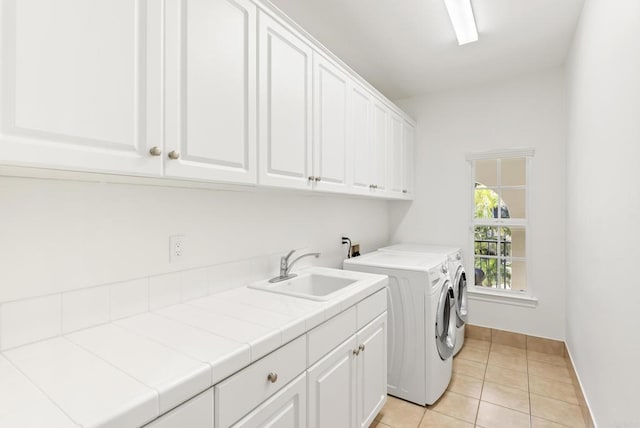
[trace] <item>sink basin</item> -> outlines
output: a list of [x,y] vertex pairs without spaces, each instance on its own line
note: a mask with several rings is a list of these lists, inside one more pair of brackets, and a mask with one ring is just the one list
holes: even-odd
[[325,301],[331,299],[334,293],[338,292],[359,280],[355,279],[312,273],[308,274],[302,274],[296,277],[281,282],[273,283],[265,281],[250,285],[249,288],[251,288],[313,300]]

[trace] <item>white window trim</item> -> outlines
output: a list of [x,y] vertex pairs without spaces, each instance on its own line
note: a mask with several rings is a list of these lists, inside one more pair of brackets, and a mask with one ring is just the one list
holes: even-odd
[[[513,149],[502,149],[476,153],[467,153],[466,159],[470,166],[468,173],[469,192],[467,198],[469,207],[468,211],[470,216],[469,237],[466,254],[471,254],[466,263],[466,271],[473,275],[473,284],[467,290],[470,299],[480,301],[492,302],[532,308],[537,306],[538,300],[534,295],[534,285],[531,280],[531,238],[532,232],[529,219],[531,197],[532,161],[536,151],[532,148],[517,148]],[[525,244],[526,258],[526,291],[519,291],[492,289],[475,285],[475,257],[473,232],[476,222],[474,217],[475,207],[473,203],[475,188],[473,184],[475,171],[473,161],[502,158],[513,158],[516,157],[526,157],[526,175],[527,185],[525,213],[526,220],[504,220],[498,221],[499,225],[507,226],[512,225],[523,225],[526,229],[526,240]]]

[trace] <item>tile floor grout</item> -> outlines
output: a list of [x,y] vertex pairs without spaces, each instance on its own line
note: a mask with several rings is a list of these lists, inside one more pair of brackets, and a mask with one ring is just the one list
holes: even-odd
[[[521,425],[533,427],[539,423],[556,424],[553,426],[566,426],[567,421],[581,427],[582,421],[578,414],[573,421],[563,415],[562,421],[547,409],[544,416],[533,415],[532,396],[541,397],[548,401],[552,407],[560,402],[562,407],[574,409],[579,406],[575,401],[577,397],[571,400],[561,393],[557,394],[558,398],[533,392],[530,381],[531,377],[543,379],[548,382],[571,384],[558,380],[557,376],[565,377],[562,372],[567,370],[567,366],[559,364],[552,359],[538,358],[530,359],[527,349],[477,340],[467,340],[464,347],[468,349],[467,353],[460,352],[455,358],[472,364],[466,366],[466,373],[461,373],[459,368],[452,374],[460,379],[468,378],[473,383],[481,382],[478,394],[468,390],[461,392],[464,388],[475,388],[463,382],[452,391],[451,384],[443,396],[434,405],[423,407],[391,397],[387,404],[390,408],[394,406],[403,406],[405,414],[395,415],[399,417],[405,416],[411,407],[416,408],[415,418],[411,424],[394,422],[392,415],[387,418],[384,408],[371,426],[398,428],[403,427],[420,427],[437,426],[429,424],[428,415],[436,414],[438,420],[454,422],[461,425],[480,428],[480,412],[483,401],[491,407],[484,407],[483,418],[484,428],[508,426],[504,419],[513,416],[523,422],[522,416],[527,416],[527,423]],[[470,400],[477,400],[473,422],[470,422],[470,418],[464,419],[448,406],[437,408],[447,394],[451,397],[463,397],[469,405]],[[518,405],[517,397],[514,405],[508,392],[509,389],[526,393],[528,412],[524,412]],[[498,389],[497,393],[506,394],[507,399],[503,400],[493,392],[488,398],[501,403],[484,400],[487,386],[495,384]],[[526,383],[526,389],[521,389],[509,383],[508,376],[523,376]],[[488,380],[489,367],[493,367],[492,373],[501,372],[503,377]],[[503,409],[494,422],[489,419],[493,409]],[[536,374],[531,373],[530,362],[534,362],[539,366]],[[523,361],[524,365],[520,370],[516,369],[518,361]],[[482,378],[477,377],[480,363],[482,366]],[[551,370],[548,374],[542,370]],[[468,375],[476,370],[475,375]],[[398,405],[398,401],[405,404]],[[556,354],[545,354],[551,356]]]

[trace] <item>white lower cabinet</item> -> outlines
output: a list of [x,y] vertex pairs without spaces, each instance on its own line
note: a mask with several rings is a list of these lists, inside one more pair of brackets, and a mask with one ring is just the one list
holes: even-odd
[[233,428],[258,428],[267,427],[290,428],[302,428],[306,426],[307,391],[306,374],[302,374],[279,392],[250,413],[237,423],[233,425]]
[[209,389],[148,424],[144,428],[267,428],[367,428],[386,402],[387,380],[387,335],[386,288],[365,299],[215,385]]
[[385,312],[308,369],[308,428],[354,427],[368,427],[386,402],[386,367],[387,350],[386,343],[387,321]]
[[188,401],[145,426],[145,428],[214,428],[214,411],[213,388],[211,388]]
[[356,420],[356,358],[354,351],[357,347],[357,337],[353,335],[341,345],[322,359],[308,370],[308,428],[331,427],[354,427]]
[[357,427],[362,428],[368,427],[373,421],[386,402],[387,392],[387,317],[386,312],[357,333],[357,341],[361,348],[357,360],[357,385],[356,389],[357,401]]

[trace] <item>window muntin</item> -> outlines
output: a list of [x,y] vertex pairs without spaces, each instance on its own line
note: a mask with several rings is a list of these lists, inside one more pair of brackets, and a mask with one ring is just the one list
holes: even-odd
[[518,157],[497,157],[493,159],[480,159],[472,160],[473,182],[473,204],[472,235],[474,254],[475,285],[481,287],[522,292],[527,290],[527,272],[526,268],[527,254],[527,203],[529,158],[524,156]]

